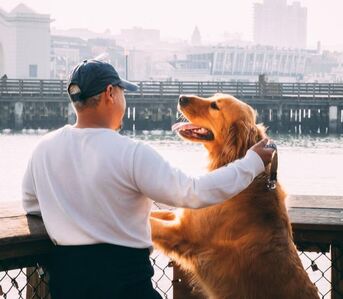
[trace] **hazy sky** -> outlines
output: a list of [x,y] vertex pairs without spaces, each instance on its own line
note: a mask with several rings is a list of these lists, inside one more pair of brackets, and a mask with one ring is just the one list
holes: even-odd
[[[115,34],[122,28],[130,28],[134,26],[149,28],[160,29],[162,37],[179,37],[188,40],[196,24],[198,26],[204,40],[212,40],[222,36],[223,32],[241,33],[244,40],[252,40],[253,14],[253,2],[262,2],[262,0],[212,0],[208,1],[194,0],[102,0],[91,1],[69,0],[20,0],[0,0],[0,7],[8,12],[19,3],[24,3],[39,13],[49,13],[54,21],[51,26],[59,29],[78,28],[84,27],[97,32],[103,32],[108,28]],[[318,40],[322,42],[323,47],[343,50],[343,0],[300,0],[301,4],[308,8],[308,43],[309,47],[315,47]],[[288,0],[292,4],[293,0]]]

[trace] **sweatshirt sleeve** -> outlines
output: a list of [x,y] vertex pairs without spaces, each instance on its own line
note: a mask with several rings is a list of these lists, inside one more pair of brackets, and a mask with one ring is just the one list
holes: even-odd
[[245,189],[253,180],[253,179],[265,169],[263,162],[256,152],[249,149],[245,157],[213,171],[198,177],[192,177],[187,175],[179,169],[174,168],[155,151],[150,146],[143,144],[139,144],[136,149],[133,166],[133,178],[138,190],[146,196],[157,202],[163,203],[171,206],[191,208],[200,208],[222,202],[225,200],[233,197]]
[[40,209],[35,190],[35,186],[34,181],[32,170],[32,159],[30,159],[27,166],[26,171],[25,171],[22,183],[22,205],[27,214],[37,215],[41,216],[41,212]]

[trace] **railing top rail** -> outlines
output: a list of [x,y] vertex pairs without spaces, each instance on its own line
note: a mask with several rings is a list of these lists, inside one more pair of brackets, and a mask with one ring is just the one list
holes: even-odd
[[[137,92],[129,93],[133,95],[161,96],[176,95],[183,93],[191,93],[201,95],[206,95],[218,92],[228,93],[239,96],[253,96],[255,97],[270,96],[287,97],[285,96],[308,97],[322,96],[327,97],[343,97],[343,83],[294,83],[284,82],[280,83],[274,82],[266,82],[262,83],[256,82],[209,81],[135,81],[140,86]],[[52,79],[48,80],[30,79],[8,79],[0,81],[0,95],[25,95],[30,94],[31,96],[40,95],[50,95],[54,94],[63,95],[67,95],[66,91],[67,81]]]
[[[323,230],[342,233],[343,229],[343,223],[341,219],[341,214],[343,211],[343,196],[321,196],[299,195],[290,195],[287,200],[292,224],[295,229],[314,230]],[[0,248],[5,245],[35,240],[45,240],[48,238],[44,227],[39,217],[32,216],[26,217],[20,202],[8,202],[0,204]],[[316,215],[322,215],[319,217]]]

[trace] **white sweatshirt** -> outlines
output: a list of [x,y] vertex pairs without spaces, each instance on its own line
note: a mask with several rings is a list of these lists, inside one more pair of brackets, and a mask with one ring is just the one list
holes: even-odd
[[200,177],[191,177],[174,168],[149,146],[121,135],[112,130],[92,128],[80,129],[67,125],[62,128],[45,135],[34,150],[23,179],[22,189],[24,209],[30,214],[41,214],[48,233],[53,242],[60,245],[77,245],[101,243],[108,243],[137,248],[146,248],[152,246],[149,218],[152,202],[155,201],[177,207],[199,208],[211,205],[232,197],[245,189],[264,168],[261,158],[250,149],[244,158]]

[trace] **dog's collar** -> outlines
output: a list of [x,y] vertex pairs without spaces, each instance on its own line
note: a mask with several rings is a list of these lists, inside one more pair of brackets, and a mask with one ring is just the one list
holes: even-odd
[[277,178],[278,160],[278,155],[277,148],[276,144],[273,143],[266,145],[266,147],[271,148],[272,148],[276,151],[274,151],[270,167],[270,174],[267,183],[267,188],[270,192],[271,191],[276,189]]

